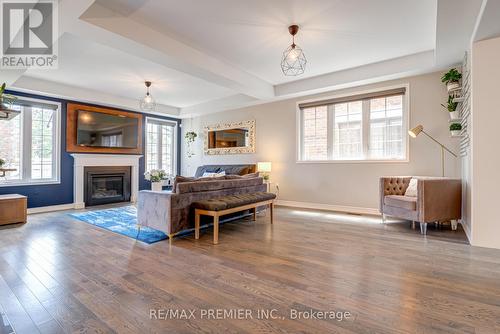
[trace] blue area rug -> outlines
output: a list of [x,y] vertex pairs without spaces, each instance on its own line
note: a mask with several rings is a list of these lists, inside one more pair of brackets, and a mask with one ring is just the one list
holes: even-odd
[[157,242],[169,238],[163,232],[142,226],[139,233],[137,223],[137,209],[133,206],[127,206],[123,207],[95,211],[91,211],[69,214],[72,216],[82,221],[108,230],[117,233],[136,239],[149,244]]

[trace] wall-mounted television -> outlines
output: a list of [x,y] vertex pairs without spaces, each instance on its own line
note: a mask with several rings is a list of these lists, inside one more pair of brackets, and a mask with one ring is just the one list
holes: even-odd
[[138,118],[128,117],[125,115],[117,115],[91,111],[85,110],[77,110],[77,146],[98,147],[129,148],[138,148],[139,123]]

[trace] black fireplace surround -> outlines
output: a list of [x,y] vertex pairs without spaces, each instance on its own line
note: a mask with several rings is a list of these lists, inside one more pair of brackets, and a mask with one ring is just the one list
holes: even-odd
[[114,167],[84,167],[84,173],[85,177],[84,192],[85,196],[84,200],[86,206],[90,206],[130,201],[131,189],[131,169],[129,166],[125,167],[118,166]]

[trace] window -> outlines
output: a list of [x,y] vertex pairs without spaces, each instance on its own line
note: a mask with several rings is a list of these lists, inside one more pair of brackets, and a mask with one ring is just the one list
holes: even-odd
[[122,133],[120,132],[121,133],[112,134],[108,134],[102,135],[102,142],[103,146],[108,147],[122,147]]
[[176,175],[176,150],[177,128],[177,123],[172,121],[167,121],[158,119],[148,118],[146,120],[146,171],[149,171],[153,169],[161,169],[165,170],[167,174]]
[[336,98],[318,102],[299,103],[299,161],[370,161],[390,161],[407,159],[407,140],[406,135],[407,129],[408,111],[406,105],[406,87],[383,91]]
[[327,106],[321,106],[316,108],[308,108],[303,111],[303,142],[304,156],[306,160],[322,160],[327,158],[327,152],[328,154],[327,145]]
[[44,101],[25,98],[21,98],[11,107],[21,113],[9,120],[0,120],[0,131],[1,135],[0,146],[0,157],[6,161],[4,168],[15,170],[6,173],[5,177],[0,177],[0,186],[39,183],[52,183],[59,182],[59,153],[60,149],[59,142],[59,104],[49,104]]

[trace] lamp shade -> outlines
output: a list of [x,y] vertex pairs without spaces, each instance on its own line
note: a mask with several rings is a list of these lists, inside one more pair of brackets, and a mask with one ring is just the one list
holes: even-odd
[[415,138],[423,131],[423,127],[422,125],[418,125],[412,129],[408,131],[408,133],[411,137]]
[[270,162],[258,162],[257,165],[257,171],[260,172],[271,172],[272,167],[272,163]]

